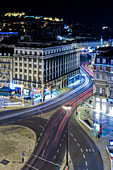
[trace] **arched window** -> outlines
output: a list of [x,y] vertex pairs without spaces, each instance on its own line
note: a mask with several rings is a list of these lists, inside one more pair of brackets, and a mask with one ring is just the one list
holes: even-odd
[[42,56],[42,52],[38,53],[41,55],[39,56]]
[[106,99],[102,99],[102,102],[106,102]]
[[99,102],[100,102],[100,98],[96,98],[96,101]]

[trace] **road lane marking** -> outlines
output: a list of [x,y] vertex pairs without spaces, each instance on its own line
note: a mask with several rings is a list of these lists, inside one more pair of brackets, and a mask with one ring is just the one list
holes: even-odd
[[42,133],[39,135],[42,136]]
[[56,155],[55,154],[54,159],[56,159]]
[[40,136],[38,139],[39,142],[40,138]]
[[44,129],[42,125],[39,124],[39,126],[43,129]]
[[53,131],[53,129],[51,133],[50,135],[52,135]]
[[60,148],[62,144],[60,144],[59,146]]
[[[48,160],[36,155],[33,154],[31,155],[45,162],[47,162],[56,166],[59,165],[53,162]],[[60,168],[60,165],[59,166]]]
[[88,149],[86,149],[86,152],[88,152]]
[[46,124],[43,126],[46,127],[48,125]]
[[43,158],[45,151],[45,150],[44,148],[42,155]]
[[82,147],[81,149],[80,149],[82,153],[83,151]]
[[74,137],[74,141],[76,142],[77,141]]
[[46,143],[47,146],[49,142],[49,138]]
[[84,154],[83,153],[84,160],[86,158]]
[[36,170],[40,170],[28,164],[25,165]]
[[95,152],[95,151],[92,147],[92,151]]
[[58,154],[59,150],[59,148],[57,151]]
[[73,134],[70,133],[70,134],[73,138]]
[[89,152],[91,152],[91,149],[89,149]]
[[88,164],[86,160],[85,163],[86,167]]
[[78,146],[81,146],[79,145],[81,144],[77,143]]

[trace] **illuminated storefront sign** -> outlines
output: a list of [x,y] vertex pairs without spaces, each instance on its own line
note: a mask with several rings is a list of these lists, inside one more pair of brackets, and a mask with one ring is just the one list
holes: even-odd
[[33,91],[34,94],[39,94],[41,91],[41,89],[39,88],[34,88]]
[[100,131],[100,124],[94,122],[93,125],[95,130],[98,132]]
[[98,123],[94,122],[93,125],[94,129],[99,133],[102,134],[102,126]]
[[113,140],[109,140],[109,145],[112,146],[113,146]]
[[24,89],[23,92],[24,95],[29,96],[30,94],[30,90],[26,89]]

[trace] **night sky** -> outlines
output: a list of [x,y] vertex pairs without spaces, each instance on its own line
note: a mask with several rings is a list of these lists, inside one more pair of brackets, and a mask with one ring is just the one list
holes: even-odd
[[107,25],[111,27],[113,27],[113,1],[111,0],[87,0],[63,0],[51,1],[53,0],[41,0],[29,1],[29,0],[25,3],[24,4],[22,3],[26,1],[19,0],[21,1],[6,1],[2,2],[0,6],[1,14],[3,14],[7,12],[18,12],[25,11],[27,15],[28,14],[40,15],[49,16],[54,16],[64,18],[68,18],[66,19],[81,23],[85,23],[91,25],[103,26]]

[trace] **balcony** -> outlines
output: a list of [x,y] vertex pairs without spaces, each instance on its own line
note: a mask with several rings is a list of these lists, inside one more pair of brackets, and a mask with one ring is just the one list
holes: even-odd
[[102,96],[107,98],[107,94],[105,94],[96,92],[94,93],[93,94],[93,95]]
[[10,70],[12,68],[8,67],[0,67],[0,70]]

